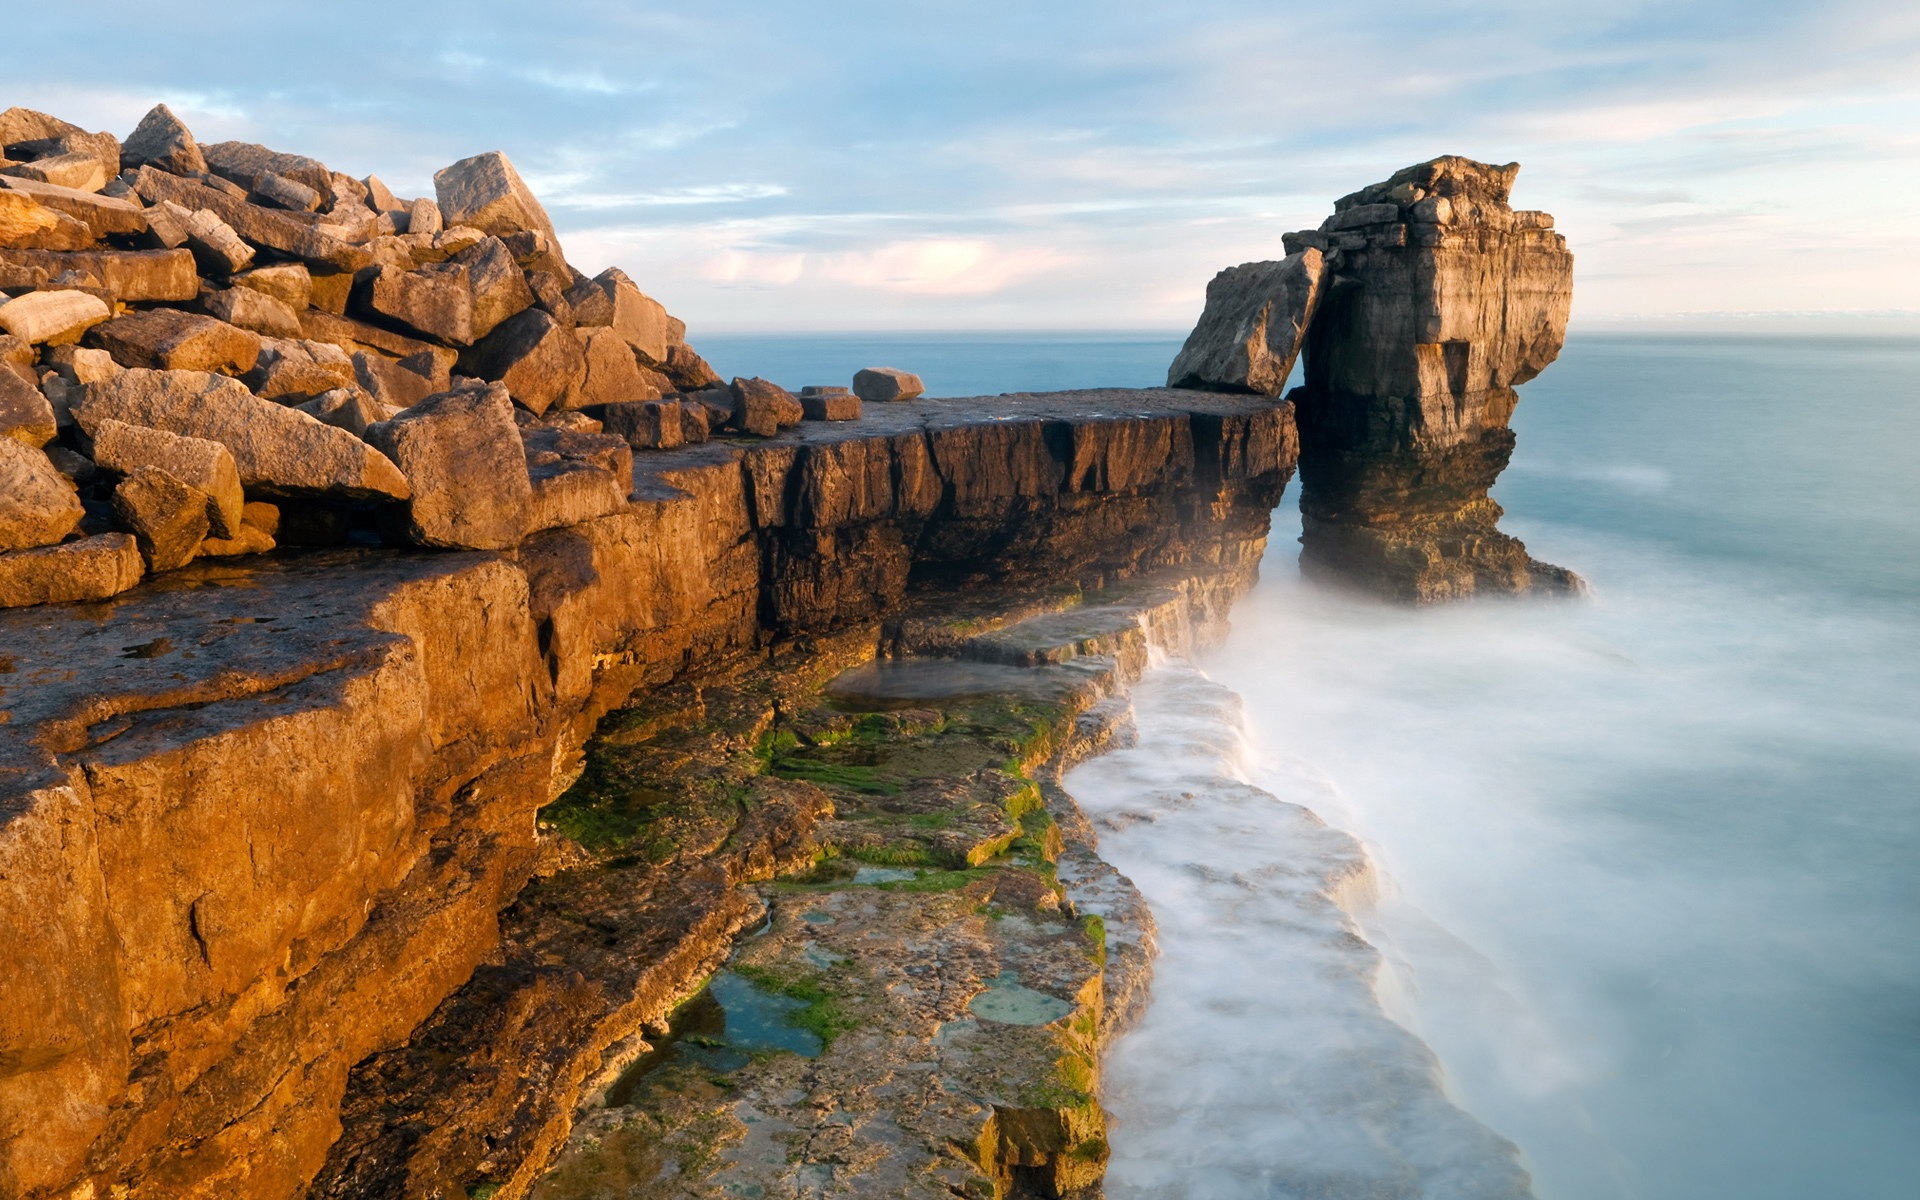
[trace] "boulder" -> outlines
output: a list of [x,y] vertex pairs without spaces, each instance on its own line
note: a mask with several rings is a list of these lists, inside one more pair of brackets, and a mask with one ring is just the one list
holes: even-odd
[[0,329],[32,344],[65,345],[77,342],[86,331],[110,318],[111,310],[105,302],[88,293],[68,290],[31,292],[0,305]]
[[522,231],[536,231],[547,239],[549,251],[541,257],[540,267],[562,273],[566,267],[549,217],[503,153],[494,151],[464,159],[436,173],[434,180],[438,209],[447,227],[467,226],[501,238]]
[[666,363],[669,352],[670,318],[663,306],[646,295],[619,268],[609,268],[597,276],[570,289],[567,298],[572,307],[576,326],[610,327],[645,358],[648,364],[658,366]]
[[262,181],[267,175],[277,175],[312,189],[328,204],[332,204],[332,171],[319,161],[305,156],[277,152],[257,144],[228,141],[209,145],[201,148],[209,169],[218,176],[231,181],[245,191],[258,192]]
[[357,384],[384,407],[404,410],[431,395],[450,389],[451,380],[448,364],[432,355],[415,355],[397,359],[373,350],[357,350],[350,356]]
[[506,320],[533,306],[535,298],[523,272],[504,243],[496,237],[487,237],[453,255],[449,262],[464,269],[471,298],[471,339],[484,338]]
[[244,488],[276,495],[321,496],[344,500],[404,500],[411,494],[406,479],[390,460],[346,431],[323,424],[306,414],[256,397],[239,381],[201,372],[133,370],[88,387],[75,415],[79,424],[91,432],[101,420],[113,419],[221,443],[232,453]]
[[600,411],[603,428],[607,434],[617,436],[633,449],[669,449],[685,443],[684,423],[680,403],[667,401],[630,401],[605,405]]
[[122,367],[243,375],[254,368],[261,350],[260,336],[213,317],[171,309],[153,309],[112,319],[91,329],[86,338],[91,345],[108,351]]
[[200,283],[193,256],[185,249],[137,251],[116,250],[64,252],[0,248],[0,289],[19,290],[46,288],[55,281],[78,280],[80,285],[115,300],[131,302],[186,301],[196,297]]
[[819,421],[849,421],[859,419],[862,414],[862,400],[845,389],[836,389],[829,391],[824,389],[817,391],[804,391],[799,398],[805,419]]
[[263,292],[244,287],[234,287],[204,294],[199,303],[205,313],[241,329],[278,338],[300,338],[302,331],[300,321],[294,310],[283,302]]
[[113,493],[112,506],[116,519],[134,536],[150,573],[171,570],[188,564],[209,531],[209,497],[157,467],[141,466],[125,477]]
[[909,401],[922,395],[925,389],[920,377],[912,373],[893,368],[865,368],[856,373],[852,382],[852,390],[862,400],[873,402]]
[[548,313],[530,308],[505,321],[489,335],[460,356],[460,370],[477,378],[504,383],[514,399],[537,415],[559,403],[564,407],[586,372],[586,358],[573,331],[558,324]]
[[244,269],[254,261],[254,249],[229,225],[213,212],[206,210],[188,210],[169,201],[159,206],[178,222],[186,235],[186,244],[203,274],[219,276],[231,275]]
[[709,441],[711,433],[711,425],[704,407],[697,403],[680,402],[674,405],[680,411],[682,444],[700,444]]
[[217,537],[234,537],[242,520],[244,501],[239,473],[231,453],[219,443],[108,419],[96,423],[91,433],[94,463],[101,468],[128,476],[145,467],[159,468],[173,478],[197,490],[207,498],[208,533]]
[[563,461],[531,469],[530,474],[531,497],[529,532],[566,527],[623,511],[628,507],[632,475],[621,476],[603,468],[582,462]]
[[370,426],[394,415],[367,393],[356,387],[330,390],[296,406],[299,410],[326,424],[348,431],[357,437],[363,437]]
[[123,533],[109,533],[46,548],[0,553],[0,607],[103,600],[131,589],[141,580],[145,566],[134,536]]
[[53,407],[41,390],[28,384],[11,371],[0,370],[0,439],[9,439],[37,449],[43,447],[58,434],[58,421]]
[[431,235],[441,233],[446,227],[440,207],[433,199],[424,197],[412,201],[406,212],[405,232],[416,234]]
[[25,179],[38,181],[91,193],[99,191],[114,174],[101,161],[90,154],[76,151],[46,157],[4,168],[6,174]]
[[59,542],[77,527],[85,512],[71,480],[61,473],[41,450],[12,438],[0,438],[0,551],[29,549]]
[[1243,264],[1223,270],[1208,284],[1204,312],[1168,371],[1169,387],[1246,392],[1279,397],[1305,342],[1308,325],[1320,297],[1323,262],[1322,252],[1309,247],[1278,261]]
[[248,203],[245,191],[236,187],[231,191],[216,186],[217,175],[202,181],[185,179],[148,167],[140,167],[130,180],[134,188],[150,205],[169,200],[189,210],[208,210],[232,227],[239,236],[252,245],[318,267],[324,266],[336,271],[355,272],[373,263],[368,252],[322,229],[310,215],[275,210]]
[[68,380],[77,384],[91,383],[117,375],[124,369],[114,362],[107,351],[73,345],[63,345],[50,350],[47,355],[48,364]]
[[144,209],[137,203],[128,200],[18,177],[0,177],[0,182],[7,190],[27,196],[39,204],[65,214],[83,223],[96,239],[111,236],[133,237],[148,232],[149,221]]
[[416,544],[453,548],[502,549],[517,545],[529,530],[532,489],[507,387],[496,384],[451,391],[427,399],[395,418],[369,427],[365,437],[398,465],[411,486],[412,497],[406,511],[406,537]]
[[529,468],[549,466],[561,462],[582,462],[598,467],[630,480],[632,476],[633,450],[625,439],[610,432],[603,432],[597,422],[591,422],[580,413],[562,414],[587,423],[591,428],[576,428],[569,425],[545,425],[520,430],[524,454]]
[[579,403],[583,406],[659,399],[664,393],[659,378],[641,367],[631,346],[613,328],[601,327],[576,329],[575,334],[581,341],[586,363],[586,372],[579,390]]
[[670,345],[663,371],[677,391],[697,391],[720,382],[719,376],[703,358],[684,343]]
[[207,164],[190,130],[164,103],[157,105],[147,113],[121,146],[120,169],[129,170],[148,165],[178,175],[191,175],[206,172]]
[[388,266],[375,267],[367,281],[355,289],[358,304],[364,315],[380,317],[421,335],[451,346],[469,346],[474,340],[473,299],[465,266],[447,263],[410,271]]
[[51,251],[85,250],[95,244],[95,236],[84,222],[41,203],[27,193],[10,189],[0,190],[0,248]]
[[351,358],[338,346],[328,343],[295,339],[265,338],[259,362],[244,380],[254,392],[263,398],[284,404],[298,404],[339,388],[355,387],[357,375]]
[[804,411],[798,400],[784,389],[761,378],[745,378],[735,377],[728,386],[734,399],[730,424],[733,428],[762,437],[772,437],[779,429],[794,426],[804,419]]
[[233,276],[229,281],[232,285],[252,289],[276,299],[297,314],[309,306],[313,296],[313,278],[307,267],[298,263],[285,263],[255,268]]
[[113,135],[102,132],[90,132],[70,123],[37,111],[16,107],[0,113],[0,157],[26,161],[42,160],[74,153],[87,155],[99,163],[102,183],[119,172],[119,142]]
[[321,191],[273,171],[264,171],[257,177],[251,193],[254,199],[269,206],[296,212],[314,212],[321,208],[323,201]]

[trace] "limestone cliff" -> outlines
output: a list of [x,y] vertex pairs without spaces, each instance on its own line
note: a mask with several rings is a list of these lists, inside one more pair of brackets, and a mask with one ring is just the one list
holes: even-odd
[[[499,946],[498,913],[528,879],[540,850],[533,815],[575,774],[579,749],[598,716],[633,693],[729,655],[880,618],[917,583],[960,587],[994,580],[1097,584],[1174,563],[1249,581],[1296,452],[1290,405],[1187,391],[1002,397],[893,406],[856,426],[812,424],[765,441],[712,443],[638,461],[632,499],[614,514],[534,535],[511,553],[331,551],[274,559],[196,564],[114,601],[0,613],[0,932],[12,959],[0,982],[0,1195],[298,1196],[338,1138],[350,1070],[369,1056],[401,1045]],[[529,1130],[576,1098],[562,1086],[541,1096]]]

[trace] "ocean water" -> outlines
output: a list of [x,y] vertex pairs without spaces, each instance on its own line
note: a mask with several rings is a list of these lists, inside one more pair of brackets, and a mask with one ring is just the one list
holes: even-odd
[[[1920,340],[1576,335],[1558,363],[1521,393],[1514,463],[1494,492],[1532,553],[1585,575],[1591,599],[1487,601],[1415,612],[1309,586],[1297,576],[1292,492],[1277,515],[1260,587],[1235,610],[1233,635],[1217,654],[1154,671],[1136,696],[1142,749],[1081,767],[1069,784],[1103,830],[1103,852],[1143,888],[1162,928],[1154,1004],[1110,1060],[1115,1196],[1468,1197],[1512,1194],[1518,1169],[1545,1200],[1902,1199],[1920,1191],[1920,519]],[[921,369],[936,395],[1157,382],[1178,340],[1116,336],[834,340],[703,346],[723,372],[836,383],[847,363]]]

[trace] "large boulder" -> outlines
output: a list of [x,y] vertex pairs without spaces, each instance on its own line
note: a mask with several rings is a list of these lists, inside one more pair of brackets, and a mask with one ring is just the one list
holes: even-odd
[[112,311],[106,303],[90,293],[70,290],[35,291],[0,304],[0,329],[30,343],[50,345],[63,345],[77,342],[87,330],[109,319]]
[[19,290],[79,286],[122,302],[174,302],[194,300],[201,284],[192,254],[185,248],[143,251],[104,250],[67,252],[6,248],[0,242],[0,289]]
[[212,536],[234,538],[242,521],[245,501],[239,472],[230,450],[216,442],[108,419],[97,422],[92,432],[93,460],[98,467],[130,477],[145,467],[157,468],[207,497],[207,527]]
[[119,172],[119,141],[113,135],[102,132],[90,132],[68,122],[37,111],[16,107],[0,113],[0,157],[31,163],[76,154],[92,159],[97,165],[102,183]]
[[514,399],[537,415],[558,404],[565,406],[586,373],[586,357],[573,331],[565,328],[542,310],[529,308],[502,323],[497,329],[460,356],[460,370],[481,379],[504,383]]
[[148,165],[178,175],[198,174],[207,171],[207,163],[189,128],[163,103],[157,105],[147,113],[121,146],[120,169],[126,170]]
[[149,572],[170,571],[188,563],[209,531],[210,497],[157,467],[139,466],[122,481],[113,493],[112,506],[116,519],[135,537]]
[[221,443],[231,452],[245,488],[283,496],[316,496],[347,500],[404,500],[411,494],[406,478],[391,460],[344,430],[328,426],[308,415],[256,397],[241,382],[201,372],[130,369],[112,379],[89,384],[74,417],[91,434],[103,420],[116,420]]
[[83,223],[95,239],[111,236],[135,236],[149,231],[149,220],[141,204],[122,198],[94,193],[29,179],[7,176],[0,178],[0,185],[10,191],[24,195],[41,205],[65,214]]
[[0,439],[10,439],[35,448],[43,447],[58,434],[58,419],[54,408],[42,391],[27,383],[12,371],[0,370]]
[[299,317],[291,307],[267,293],[244,287],[234,287],[203,294],[200,305],[207,314],[243,330],[278,338],[298,339],[302,333]]
[[43,451],[11,438],[0,438],[0,551],[28,549],[58,543],[77,527],[85,512],[72,482],[60,472]]
[[494,237],[488,237],[456,253],[449,261],[465,269],[471,296],[472,320],[472,337],[484,337],[505,321],[534,305],[535,297],[520,266],[504,242]]
[[346,352],[334,344],[301,339],[268,337],[262,339],[262,352],[255,368],[244,380],[257,395],[284,404],[298,404],[335,389],[356,386],[357,376],[353,361]]
[[762,378],[736,378],[729,385],[733,400],[732,416],[729,424],[738,430],[764,437],[771,437],[782,428],[798,425],[804,418],[804,410],[798,399],[784,389]]
[[154,309],[118,317],[94,328],[87,335],[88,344],[108,351],[117,363],[125,367],[243,375],[254,368],[261,350],[260,336],[213,317],[171,309]]
[[550,249],[542,257],[541,268],[563,273],[566,267],[549,216],[503,153],[495,151],[463,159],[436,173],[434,180],[439,211],[447,227],[467,226],[502,238],[523,230],[543,234]]
[[913,400],[924,393],[924,384],[916,374],[894,368],[881,367],[862,369],[856,373],[852,382],[852,390],[864,402],[895,402]]
[[1319,250],[1309,247],[1278,261],[1242,264],[1222,270],[1207,286],[1204,312],[1168,371],[1168,386],[1281,396],[1305,341],[1308,325],[1320,296],[1324,260]]
[[669,356],[672,320],[663,306],[643,293],[626,274],[616,267],[578,285],[567,294],[576,326],[611,328],[654,367],[666,364]]
[[384,265],[375,268],[365,283],[356,288],[356,296],[365,313],[398,324],[411,331],[450,346],[466,347],[474,341],[473,298],[466,267],[446,262],[411,271]]
[[94,244],[95,236],[85,222],[44,204],[25,192],[6,189],[0,191],[0,248],[50,251],[70,251],[86,249]]
[[524,453],[507,388],[497,385],[455,390],[428,398],[394,419],[368,427],[366,439],[400,466],[412,490],[406,513],[406,537],[417,544],[450,548],[503,549],[517,545],[530,530],[531,488]]
[[641,366],[631,345],[612,328],[578,328],[575,333],[581,342],[586,362],[586,372],[579,390],[579,404],[584,406],[660,399],[669,386],[664,377]]
[[0,553],[0,607],[103,600],[133,588],[142,578],[145,566],[134,537],[125,533],[111,533],[37,549]]

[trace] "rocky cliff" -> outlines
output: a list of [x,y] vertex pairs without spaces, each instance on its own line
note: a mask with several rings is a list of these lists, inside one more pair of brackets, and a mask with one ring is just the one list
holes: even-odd
[[[576,771],[577,753],[598,716],[640,687],[805,634],[875,621],[920,582],[943,587],[1026,580],[1093,585],[1172,563],[1249,579],[1295,450],[1289,407],[1206,394],[1129,392],[893,405],[862,425],[811,425],[766,442],[717,443],[641,458],[623,511],[531,537],[511,553],[323,552],[250,564],[200,563],[111,602],[21,610],[0,618],[0,702],[10,734],[0,776],[0,923],[14,960],[0,982],[0,1192],[31,1197],[123,1189],[130,1196],[298,1195],[338,1135],[349,1070],[369,1055],[398,1045],[499,946],[498,911],[527,881],[539,850],[533,816]],[[574,1098],[561,1088],[548,1105],[565,1113]]]

